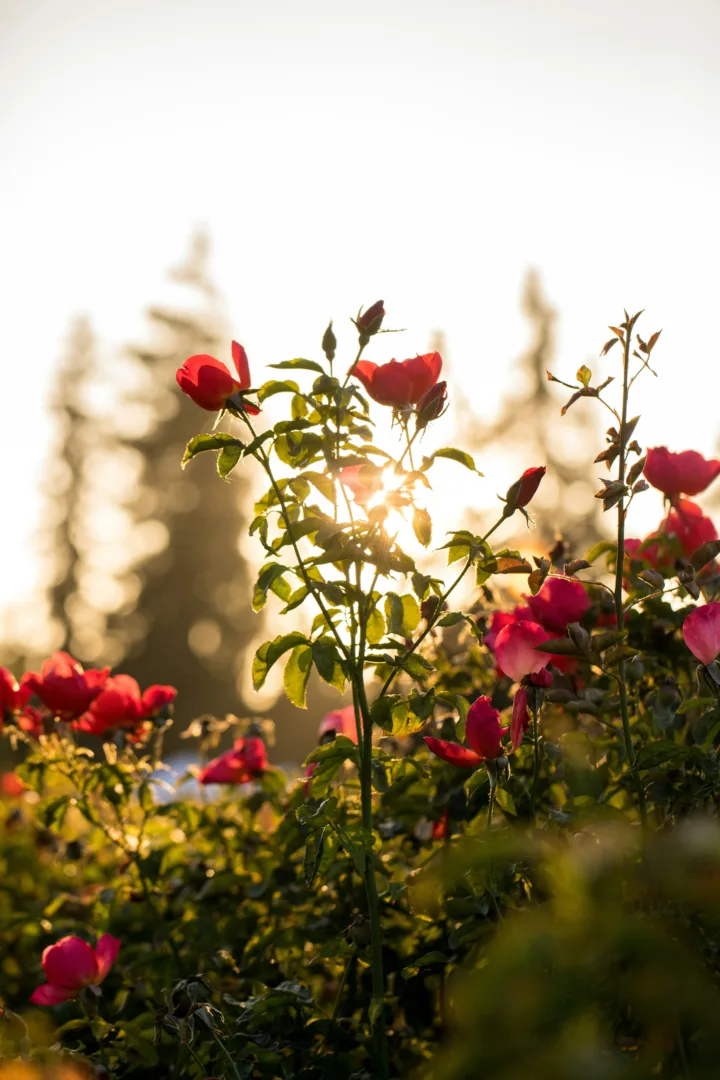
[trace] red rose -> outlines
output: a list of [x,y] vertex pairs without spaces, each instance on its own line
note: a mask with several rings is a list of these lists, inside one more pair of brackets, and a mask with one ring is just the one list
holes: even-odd
[[644,475],[651,485],[671,497],[679,495],[697,495],[704,491],[720,473],[720,461],[715,459],[706,459],[698,452],[691,450],[679,453],[670,452],[665,446],[648,449],[644,471]]
[[9,670],[0,666],[0,728],[2,725],[4,715],[14,713],[23,708],[33,693],[30,683],[31,673],[24,675],[19,685]]
[[167,686],[151,686],[141,695],[139,686],[134,678],[123,674],[108,678],[102,691],[91,705],[89,710],[76,724],[77,729],[100,736],[112,728],[134,728],[159,713],[162,709],[173,701],[177,693],[175,688]]
[[147,718],[155,717],[171,706],[177,696],[177,688],[167,685],[152,685],[143,692],[141,701],[143,716]]
[[263,772],[268,767],[264,742],[258,737],[238,738],[232,750],[211,761],[199,774],[198,781],[202,785],[218,783],[234,785],[248,783]]
[[47,982],[36,989],[29,1000],[33,1003],[43,1005],[55,1005],[76,997],[85,986],[97,986],[105,979],[117,956],[122,941],[104,933],[98,940],[95,950],[83,939],[73,936],[67,936],[43,951],[42,964]]
[[461,767],[474,768],[488,760],[495,760],[501,754],[501,741],[507,730],[500,727],[498,710],[493,707],[489,697],[484,696],[479,698],[470,706],[465,725],[467,747],[430,736],[425,736],[424,740],[432,753],[448,763]]
[[29,673],[26,680],[26,684],[52,713],[65,719],[74,719],[86,712],[94,700],[102,691],[107,681],[110,669],[90,669],[85,671],[80,663],[67,653],[58,651],[43,664],[40,675]]
[[527,602],[534,620],[550,632],[561,635],[565,633],[569,624],[580,621],[589,609],[590,603],[586,590],[579,582],[563,577],[549,577],[536,595],[527,597]]
[[685,619],[683,625],[683,634],[686,645],[701,663],[705,665],[711,664],[720,653],[720,603],[710,602],[693,610]]
[[[226,407],[230,398],[249,389],[251,384],[248,360],[245,350],[238,342],[232,341],[232,356],[238,375],[237,381],[223,362],[207,354],[192,355],[177,371],[176,378],[181,390],[200,407],[209,411],[218,411]],[[260,409],[246,401],[231,402],[250,414],[257,415]]]
[[442,366],[442,359],[439,353],[434,352],[399,362],[393,359],[389,363],[378,365],[370,361],[361,360],[351,369],[351,373],[357,376],[371,398],[380,404],[388,405],[394,408],[406,408],[417,403],[437,382]]
[[548,639],[549,635],[540,625],[531,621],[521,621],[506,626],[499,633],[495,643],[495,652],[498,663],[504,673],[517,682],[526,676],[540,671],[552,660],[550,654],[538,652],[535,647]]
[[496,611],[493,615],[489,630],[483,636],[483,643],[492,651],[494,651],[496,639],[499,633],[505,626],[522,621],[531,621],[531,613],[529,607],[519,606],[509,612]]
[[704,515],[700,507],[688,499],[678,499],[670,510],[664,528],[660,531],[671,537],[676,537],[680,544],[684,555],[689,558],[698,547],[710,540],[718,539],[718,535],[713,521]]

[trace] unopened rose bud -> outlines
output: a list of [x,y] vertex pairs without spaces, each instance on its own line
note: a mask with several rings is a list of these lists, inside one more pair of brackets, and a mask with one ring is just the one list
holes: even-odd
[[385,314],[384,301],[379,300],[364,312],[360,313],[354,323],[358,331],[359,335],[360,344],[364,346],[369,342],[370,337],[378,333],[381,327]]
[[337,343],[335,335],[332,328],[332,321],[330,321],[327,328],[324,333],[322,340],[322,349],[328,361],[332,361],[334,359]]
[[416,407],[416,429],[424,429],[428,423],[440,417],[445,410],[447,403],[447,385],[446,381],[441,381],[427,391],[421,398]]
[[535,494],[546,472],[546,466],[532,467],[526,470],[522,475],[508,490],[506,496],[506,504],[504,516],[508,517],[518,509],[523,509]]

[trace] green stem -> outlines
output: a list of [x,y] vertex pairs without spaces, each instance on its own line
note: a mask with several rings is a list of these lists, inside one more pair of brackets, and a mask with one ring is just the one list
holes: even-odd
[[385,1021],[385,983],[382,948],[382,930],[372,845],[373,821],[372,798],[373,794],[372,771],[372,722],[363,677],[365,638],[365,628],[363,624],[360,643],[360,651],[353,689],[353,698],[357,717],[359,713],[362,718],[362,745],[360,768],[362,823],[365,849],[364,870],[364,881],[367,898],[370,929],[372,996],[371,1016],[379,1080],[388,1080],[389,1074],[388,1048]]
[[490,788],[488,808],[487,825],[488,831],[492,826],[494,809],[496,798],[496,787],[497,779],[494,784],[492,782]]
[[[624,486],[626,474],[626,431],[629,391],[628,377],[631,353],[632,332],[628,324],[625,329],[623,344],[623,369],[622,402],[619,436],[618,482]],[[625,531],[626,513],[625,498],[623,494],[619,500],[617,506],[617,547],[614,598],[616,618],[618,631],[624,630],[623,583]],[[627,758],[631,768],[635,765],[636,757],[631,735],[626,683],[626,672],[625,659],[620,659],[618,666],[618,683],[622,726]],[[635,782],[638,798],[640,816],[643,826],[647,827],[647,817],[644,794],[639,777],[635,773]]]

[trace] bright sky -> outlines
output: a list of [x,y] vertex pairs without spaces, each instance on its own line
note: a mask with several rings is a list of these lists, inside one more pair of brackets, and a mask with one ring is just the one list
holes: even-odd
[[[143,305],[161,295],[163,277],[197,222],[208,225],[216,245],[212,270],[257,374],[265,362],[315,353],[325,324],[383,296],[391,325],[410,327],[404,338],[385,337],[373,358],[423,352],[435,327],[446,331],[454,388],[471,399],[479,416],[489,417],[527,332],[517,306],[521,280],[529,264],[541,270],[549,297],[560,313],[558,374],[570,375],[597,352],[622,307],[648,309],[646,332],[663,326],[659,383],[647,382],[641,441],[712,451],[718,434],[716,394],[720,163],[720,4],[715,0],[364,0],[262,0],[0,0],[0,284],[3,353],[0,398],[0,451],[4,500],[0,553],[0,606],[30,588],[34,571],[26,546],[39,509],[34,491],[47,447],[43,405],[70,316],[87,311],[106,345],[108,363],[123,340],[141,335]],[[487,500],[504,486],[489,477]]]

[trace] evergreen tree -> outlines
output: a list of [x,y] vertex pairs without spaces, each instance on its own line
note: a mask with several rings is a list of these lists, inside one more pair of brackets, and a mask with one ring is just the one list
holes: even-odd
[[239,546],[249,495],[248,477],[239,468],[231,479],[235,497],[231,499],[208,454],[184,473],[179,466],[187,441],[197,432],[198,410],[177,389],[175,371],[190,354],[203,353],[221,355],[229,350],[229,338],[218,296],[207,275],[208,242],[204,236],[197,236],[186,262],[170,274],[177,295],[149,309],[150,344],[128,350],[130,390],[127,403],[118,411],[120,424],[126,416],[142,427],[134,433],[121,431],[124,447],[139,460],[137,484],[126,505],[134,523],[130,539],[136,560],[126,580],[132,601],[108,619],[108,635],[121,647],[123,668],[144,686],[154,682],[171,683],[179,689],[178,710],[180,722],[205,713],[220,715],[243,710],[238,691],[244,649],[257,626],[248,622],[249,579]]

